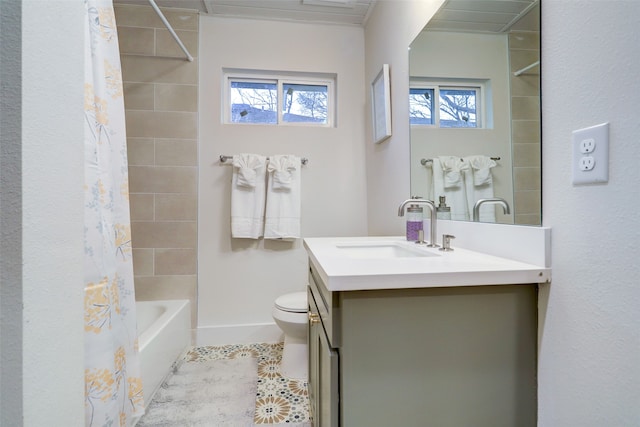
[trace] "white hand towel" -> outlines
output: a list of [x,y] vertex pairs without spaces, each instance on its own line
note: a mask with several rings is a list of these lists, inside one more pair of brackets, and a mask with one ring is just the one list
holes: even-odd
[[294,156],[284,155],[277,155],[272,158],[270,158],[267,165],[267,171],[270,175],[272,179],[272,190],[280,189],[285,190],[290,189],[293,181],[293,173],[299,168],[301,163],[300,159]]
[[444,186],[445,190],[460,187],[463,181],[462,174],[461,170],[463,165],[459,158],[451,156],[441,156],[440,160],[444,174]]
[[473,173],[473,182],[475,186],[488,185],[492,185],[492,176],[491,169],[497,165],[495,161],[489,157],[481,155],[474,156],[470,156],[466,157],[467,161],[468,161]]
[[301,203],[301,177],[300,173],[301,159],[293,155],[275,155],[270,157],[267,190],[264,239],[294,240],[300,237]]
[[264,227],[266,176],[266,157],[260,155],[243,153],[233,156],[233,171],[231,195],[231,230],[233,238],[242,238],[259,239],[263,234]]
[[432,184],[433,182],[432,200],[436,202],[438,201],[440,196],[445,196],[444,183],[444,173],[439,158],[432,158]]
[[[473,210],[476,202],[481,199],[494,197],[493,181],[491,171],[491,169],[497,165],[493,160],[486,156],[478,155],[464,157],[471,167],[465,173],[465,181],[470,219],[473,219]],[[496,222],[495,209],[495,204],[486,204],[480,207],[478,222]]]
[[[439,195],[444,195],[451,210],[451,219],[468,221],[469,217],[467,201],[466,190],[464,183],[464,173],[469,170],[468,162],[462,160],[458,157],[450,156],[440,156],[438,159],[442,166],[443,174],[443,181],[444,193]],[[449,181],[449,186],[447,186],[447,170],[450,174]]]

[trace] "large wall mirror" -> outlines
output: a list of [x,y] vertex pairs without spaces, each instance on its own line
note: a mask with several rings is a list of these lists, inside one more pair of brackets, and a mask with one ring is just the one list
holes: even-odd
[[539,0],[447,0],[410,46],[411,188],[411,194],[432,199],[438,204],[441,195],[451,210],[451,220],[474,220],[473,208],[479,199],[499,199],[484,203],[476,212],[476,221],[526,225],[541,225],[540,32]]

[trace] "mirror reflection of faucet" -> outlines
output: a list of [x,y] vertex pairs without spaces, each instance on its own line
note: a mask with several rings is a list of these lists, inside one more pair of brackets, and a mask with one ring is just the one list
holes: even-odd
[[508,204],[504,198],[489,198],[479,199],[475,204],[473,210],[473,221],[478,223],[479,219],[479,215],[480,207],[484,204],[498,204],[502,206],[504,214],[510,214],[510,209]]
[[[430,243],[425,246],[430,247],[440,247],[437,243],[436,231],[437,225],[436,226],[437,218],[437,209],[433,201],[422,198],[418,196],[415,196],[402,202],[398,209],[398,216],[403,217],[405,214],[405,207],[408,205],[414,205],[418,206],[422,204],[428,206],[430,210],[430,236],[429,234]],[[421,238],[417,238],[415,243],[422,244],[426,243]],[[413,238],[409,239],[409,233],[409,228],[407,229],[408,235],[408,240],[414,240]],[[415,209],[413,206],[406,210],[409,211]],[[416,229],[415,232],[418,233],[420,229]]]

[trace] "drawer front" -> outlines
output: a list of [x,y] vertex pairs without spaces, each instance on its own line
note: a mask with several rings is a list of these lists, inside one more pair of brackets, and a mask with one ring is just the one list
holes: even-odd
[[311,265],[309,270],[309,286],[318,308],[318,312],[328,340],[331,347],[336,348],[340,347],[339,312],[337,293],[328,291]]

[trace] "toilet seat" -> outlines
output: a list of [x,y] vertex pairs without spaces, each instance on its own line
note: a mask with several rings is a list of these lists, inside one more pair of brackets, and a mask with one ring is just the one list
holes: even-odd
[[301,292],[297,292],[285,294],[279,297],[275,301],[275,307],[280,310],[287,312],[298,313],[304,313],[308,311],[307,293],[303,291]]

